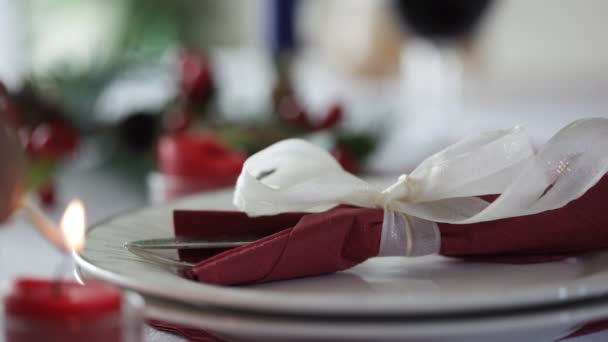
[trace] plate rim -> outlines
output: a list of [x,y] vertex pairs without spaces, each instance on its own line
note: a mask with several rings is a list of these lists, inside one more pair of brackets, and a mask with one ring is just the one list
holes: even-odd
[[[185,308],[178,304],[146,298],[146,315],[150,318],[158,320],[166,320],[169,312],[177,316],[180,324],[192,325],[196,328],[219,332],[220,328],[225,333],[249,334],[253,332],[271,337],[278,337],[276,332],[287,331],[296,337],[312,338],[310,334],[314,331],[317,337],[341,337],[339,332],[348,330],[350,334],[366,338],[404,338],[404,333],[410,338],[427,338],[447,335],[454,336],[469,334],[497,333],[515,330],[520,331],[538,328],[564,327],[564,333],[561,338],[565,337],[585,324],[605,319],[608,314],[608,298],[604,298],[603,303],[599,304],[587,303],[573,306],[568,308],[537,312],[533,310],[488,318],[481,316],[475,318],[447,320],[406,321],[383,323],[379,321],[344,323],[298,320],[284,320],[278,321],[261,317],[240,315],[238,311],[228,312],[220,312],[195,308]],[[374,327],[374,332],[369,331]]]
[[[320,337],[340,337],[340,330],[356,331],[356,335],[362,338],[405,338],[402,333],[407,331],[407,338],[428,338],[447,334],[454,335],[470,333],[474,329],[475,333],[490,333],[499,330],[542,328],[569,324],[560,338],[566,337],[584,324],[605,319],[608,315],[608,295],[594,300],[586,300],[560,305],[556,307],[525,310],[526,311],[511,310],[502,314],[490,316],[478,313],[468,317],[456,316],[452,318],[437,320],[432,317],[413,320],[404,319],[388,321],[375,320],[367,322],[359,320],[352,322],[346,317],[337,323],[327,321],[325,317],[317,317],[313,321],[297,316],[281,316],[277,321],[276,316],[266,317],[262,315],[236,310],[216,308],[208,306],[204,307],[144,295],[146,318],[161,321],[167,321],[167,315],[172,316],[180,324],[206,330],[223,330],[238,334],[248,334],[252,332],[270,337],[278,337],[271,331],[286,331],[286,324],[297,324],[288,328],[291,334],[300,337],[311,338],[310,331],[314,331]],[[73,273],[79,282],[84,283],[89,277],[77,266]],[[368,329],[376,327],[376,332],[371,335]],[[269,332],[268,325],[274,325]],[[381,335],[377,335],[377,331],[382,331]],[[511,322],[505,326],[505,322]]]
[[[547,284],[530,287],[523,296],[507,301],[499,301],[499,303],[482,298],[474,304],[461,301],[442,301],[441,305],[431,305],[427,302],[410,298],[407,304],[395,300],[394,295],[375,298],[373,302],[369,301],[364,304],[372,304],[362,309],[361,301],[354,305],[352,300],[342,300],[338,305],[334,302],[332,306],[323,306],[323,301],[298,298],[294,298],[293,294],[274,294],[244,287],[221,286],[209,284],[196,283],[197,293],[177,291],[168,291],[163,287],[137,280],[97,266],[79,252],[74,252],[73,257],[78,265],[96,278],[110,282],[122,287],[153,296],[169,298],[187,303],[195,302],[201,304],[259,312],[277,312],[304,315],[318,314],[321,312],[325,315],[341,315],[345,314],[355,316],[384,314],[389,315],[434,315],[437,311],[454,313],[459,312],[484,311],[486,312],[506,309],[527,308],[555,303],[567,303],[608,295],[608,285],[603,287],[593,286],[583,283],[581,279],[575,279],[567,286],[555,286]],[[124,211],[111,216],[91,226],[87,231],[87,237],[93,231],[100,229],[114,221],[129,215],[135,215],[153,208],[171,210],[183,202],[195,200],[200,197],[208,197],[229,191],[225,188],[219,190],[192,195],[172,202],[162,203]],[[608,283],[608,272],[593,283]]]

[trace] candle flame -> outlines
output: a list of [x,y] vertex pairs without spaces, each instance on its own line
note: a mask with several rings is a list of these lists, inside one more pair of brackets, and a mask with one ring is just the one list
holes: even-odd
[[83,203],[79,200],[72,200],[68,205],[62,217],[60,225],[64,239],[68,247],[75,251],[79,251],[84,247],[86,223],[85,210]]

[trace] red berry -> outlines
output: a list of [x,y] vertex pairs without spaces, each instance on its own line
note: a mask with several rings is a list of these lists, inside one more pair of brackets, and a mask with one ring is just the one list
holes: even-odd
[[27,152],[30,156],[47,158],[52,159],[57,159],[65,156],[75,151],[79,143],[79,139],[75,130],[71,127],[60,121],[54,121],[40,124],[32,128],[23,127],[20,131],[20,136]]
[[319,125],[316,128],[320,130],[325,129],[329,129],[335,127],[341,120],[343,115],[343,111],[342,106],[338,104],[335,104],[330,107],[326,117],[324,121]]
[[185,50],[179,55],[180,79],[180,85],[182,93],[190,100],[204,100],[210,95],[212,86],[212,80],[211,67],[209,61],[203,56],[192,51]]
[[37,192],[39,200],[44,206],[51,206],[55,204],[56,200],[56,193],[54,184],[49,182],[42,185],[38,188]]
[[279,114],[281,118],[290,123],[301,128],[314,131],[319,130],[330,129],[336,126],[342,118],[343,113],[342,106],[338,104],[335,104],[330,107],[324,120],[319,123],[313,123],[310,119],[308,114],[300,105],[293,96],[287,96],[281,100],[279,107]]
[[353,173],[357,173],[360,168],[359,162],[352,153],[339,146],[334,148],[331,153],[334,157],[346,171]]

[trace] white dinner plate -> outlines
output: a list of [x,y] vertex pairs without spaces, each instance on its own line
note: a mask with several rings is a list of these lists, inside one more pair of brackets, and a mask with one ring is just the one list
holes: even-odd
[[608,313],[608,303],[597,305],[580,305],[569,308],[537,312],[532,311],[487,317],[439,320],[404,320],[397,322],[334,320],[306,320],[272,316],[267,316],[209,309],[191,308],[147,298],[146,316],[159,320],[174,319],[182,324],[206,330],[228,341],[308,341],[315,340],[364,341],[471,342],[556,341],[569,335],[587,323],[607,318]]
[[153,264],[129,253],[122,245],[128,241],[172,236],[172,212],[174,208],[191,209],[231,209],[231,191],[225,190],[197,195],[171,204],[149,207],[113,218],[95,226],[87,232],[86,246],[80,254],[75,256],[77,263],[90,275],[145,294],[193,304],[211,305],[233,309],[306,315],[429,315],[481,310],[491,311],[570,302],[608,294],[608,253],[598,253],[551,263],[524,265],[513,265],[469,262],[437,256],[417,258],[374,258],[352,269],[331,275],[276,282],[252,286],[214,286],[183,279],[167,268]]
[[[176,322],[183,326],[204,330],[231,342],[242,341],[308,341],[315,340],[364,341],[469,342],[556,341],[569,335],[589,323],[604,320],[608,315],[608,298],[550,307],[539,308],[535,310],[511,311],[493,314],[482,313],[448,317],[377,318],[327,317],[310,317],[264,314],[221,309],[207,306],[194,306],[145,296],[146,306],[145,314],[147,318],[167,322]],[[75,276],[82,282],[82,271],[76,269]]]

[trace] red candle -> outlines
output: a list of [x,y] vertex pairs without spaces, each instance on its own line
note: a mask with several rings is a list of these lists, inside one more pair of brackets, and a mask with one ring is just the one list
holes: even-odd
[[33,279],[21,279],[16,281],[13,287],[4,300],[5,320],[5,332],[7,342],[56,341],[70,342],[75,341],[95,342],[100,341],[123,341],[121,308],[122,304],[122,296],[119,289],[105,284],[94,282],[89,282],[85,285],[70,281]]
[[242,168],[246,156],[240,152],[232,150],[217,138],[208,134],[199,134],[188,132],[163,136],[157,144],[157,154],[159,173],[153,173],[149,179],[149,185],[152,198],[160,200],[172,199],[196,192],[220,188],[234,184]]

